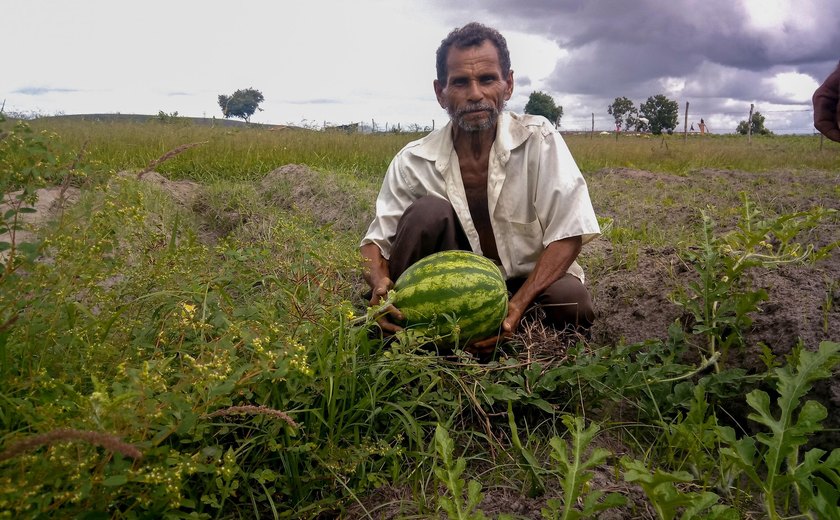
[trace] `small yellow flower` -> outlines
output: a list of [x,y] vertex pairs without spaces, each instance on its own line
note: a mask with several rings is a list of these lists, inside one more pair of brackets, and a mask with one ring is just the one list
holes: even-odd
[[191,318],[195,315],[196,306],[185,302],[181,304],[183,310],[185,314],[186,315]]

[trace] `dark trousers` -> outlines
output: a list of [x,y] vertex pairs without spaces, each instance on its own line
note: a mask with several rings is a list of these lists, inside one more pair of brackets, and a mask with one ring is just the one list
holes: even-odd
[[[390,278],[395,281],[409,266],[428,255],[445,250],[468,250],[472,249],[454,210],[447,200],[433,196],[425,196],[414,202],[405,212],[399,221],[389,260]],[[595,318],[594,308],[589,293],[579,279],[567,273],[537,297],[531,310],[541,309],[545,314],[547,323],[560,330],[569,329],[583,332],[591,326]],[[508,289],[513,295],[525,281],[524,277],[506,280]]]

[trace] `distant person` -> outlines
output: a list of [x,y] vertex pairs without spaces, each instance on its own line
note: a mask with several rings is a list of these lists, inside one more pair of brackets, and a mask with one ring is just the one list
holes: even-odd
[[[448,124],[417,141],[407,144],[390,163],[376,202],[376,214],[360,245],[365,264],[365,279],[371,289],[370,306],[378,305],[404,270],[427,255],[444,250],[466,250],[481,254],[498,265],[512,294],[502,328],[503,337],[515,332],[523,315],[537,302],[545,310],[547,323],[557,329],[588,330],[595,317],[591,298],[584,284],[584,272],[575,261],[582,247],[600,233],[585,181],[563,139],[552,123],[541,116],[516,114],[503,110],[515,87],[506,40],[498,31],[474,22],[452,31],[442,42],[436,53],[436,76],[433,85],[438,104],[450,114]],[[378,322],[384,333],[395,333],[400,327],[391,320],[402,318],[398,309],[393,309]],[[499,338],[488,338],[465,348],[482,356],[493,352]]]
[[816,129],[826,137],[840,143],[840,104],[837,102],[840,97],[840,61],[837,67],[819,87],[815,92],[812,98],[814,110],[814,125]]
[[702,135],[706,133],[707,127],[705,123],[703,118],[702,117],[699,124],[699,128],[701,135]]

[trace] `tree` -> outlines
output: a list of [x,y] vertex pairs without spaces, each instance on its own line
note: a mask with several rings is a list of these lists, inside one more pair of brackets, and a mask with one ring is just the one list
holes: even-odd
[[751,130],[748,128],[746,120],[740,121],[736,129],[736,132],[742,135],[746,135],[749,129],[751,134],[756,135],[772,135],[772,132],[764,127],[765,118],[761,113],[757,111],[753,113],[752,118]]
[[259,108],[259,104],[264,101],[263,94],[259,91],[252,88],[242,89],[235,91],[230,97],[221,93],[218,97],[218,102],[225,118],[235,117],[243,119],[246,123],[250,121],[250,117],[258,110],[263,111]]
[[617,97],[614,101],[608,108],[608,113],[614,117],[616,128],[619,130],[623,129],[627,130],[637,125],[637,121],[638,111],[631,100],[625,97]]
[[679,106],[677,102],[669,99],[662,94],[650,97],[640,107],[639,113],[648,120],[650,131],[654,134],[658,135],[665,131],[670,134],[676,127],[678,123]]
[[525,107],[525,113],[537,115],[541,115],[545,117],[556,126],[558,126],[563,114],[563,107],[556,105],[554,99],[549,95],[543,92],[532,92]]

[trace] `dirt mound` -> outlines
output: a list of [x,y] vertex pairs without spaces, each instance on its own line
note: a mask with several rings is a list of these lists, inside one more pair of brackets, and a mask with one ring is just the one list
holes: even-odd
[[376,191],[367,186],[336,174],[327,174],[313,170],[303,165],[289,164],[269,172],[260,182],[260,192],[267,201],[281,208],[302,213],[311,217],[318,225],[328,225],[339,231],[352,231],[360,235],[366,228],[373,216],[373,206],[376,196]]
[[[669,325],[682,315],[682,309],[671,301],[671,295],[683,281],[679,275],[687,270],[673,248],[658,250],[648,247],[640,255],[634,268],[613,270],[597,277],[589,277],[588,284],[598,316],[592,330],[592,339],[596,344],[635,343],[649,339],[666,338]],[[600,240],[605,255],[611,256],[614,248],[606,241]]]
[[[156,186],[171,196],[173,200],[186,207],[191,208],[194,202],[201,192],[202,186],[196,182],[184,180],[173,181],[154,171],[144,172],[139,180]],[[130,178],[137,179],[137,174],[130,172],[124,171],[118,173],[117,176],[123,178]]]
[[[840,255],[834,254],[812,266],[784,266],[774,270],[757,270],[750,275],[752,287],[766,289],[769,301],[761,303],[758,311],[752,314],[753,323],[746,335],[749,344],[765,343],[778,356],[787,355],[799,341],[813,350],[822,341],[836,341],[840,323]],[[656,249],[647,247],[640,256],[635,269],[616,270],[588,281],[598,316],[592,331],[594,341],[599,344],[640,342],[647,339],[666,338],[669,325],[684,316],[683,309],[672,301],[671,297],[678,287],[684,287],[694,279],[694,275],[672,248]],[[750,371],[765,369],[758,358],[747,355],[737,363]]]
[[[748,193],[751,200],[771,212],[786,213],[817,207],[840,208],[840,194],[837,190],[840,173],[819,171],[754,173],[734,171],[702,170],[685,177],[670,174],[646,172],[625,168],[610,168],[591,174],[589,180],[597,214],[614,217],[617,223],[637,222],[641,212],[649,229],[692,228],[698,225],[699,208],[716,203],[723,207],[725,203],[736,210],[742,205],[739,192]],[[682,310],[669,299],[677,287],[686,287],[694,277],[693,270],[678,257],[675,246],[643,247],[631,261],[618,260],[626,251],[602,238],[585,245],[582,256],[600,258],[609,267],[591,270],[587,279],[599,315],[592,334],[597,342],[607,344],[622,341],[633,343],[652,338],[664,338],[671,323],[682,316]],[[837,333],[840,329],[840,250],[836,249],[813,266],[783,266],[774,270],[755,270],[749,274],[752,287],[766,289],[769,298],[752,317],[754,321],[746,336],[750,344],[765,343],[778,355],[785,355],[800,341],[813,350],[824,340],[838,340]],[[821,222],[818,233],[802,239],[823,246],[840,239],[840,221],[836,218]],[[756,359],[747,354],[743,360],[747,369],[760,370]],[[626,194],[639,192],[640,182],[649,200],[644,201]],[[738,219],[738,212],[732,212],[731,222],[721,223],[718,232],[724,231]]]

